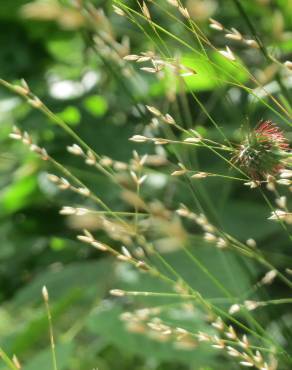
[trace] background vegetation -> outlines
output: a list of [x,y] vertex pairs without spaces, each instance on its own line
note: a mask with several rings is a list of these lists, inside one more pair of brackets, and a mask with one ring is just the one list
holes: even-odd
[[[240,55],[238,64],[233,65],[213,50],[207,49],[221,69],[220,82],[217,73],[205,63],[204,54],[193,33],[186,29],[184,18],[165,1],[147,2],[155,22],[180,39],[183,43],[163,31],[159,33],[137,15],[141,13],[142,2],[128,1],[122,2],[138,13],[131,19],[114,14],[111,1],[73,1],[67,0],[38,2],[1,0],[0,5],[0,77],[12,83],[25,79],[32,91],[61,119],[100,155],[121,162],[130,162],[135,149],[141,155],[148,153],[152,161],[142,194],[144,201],[156,215],[148,230],[148,237],[171,266],[195,289],[208,299],[222,299],[222,309],[228,312],[229,306],[243,299],[273,300],[291,296],[291,290],[277,277],[270,286],[256,285],[270,269],[233,251],[218,249],[202,239],[200,227],[190,223],[186,225],[177,217],[171,216],[182,202],[198,213],[201,205],[211,222],[244,243],[250,238],[255,239],[259,250],[280,272],[292,266],[291,241],[281,224],[267,220],[275,204],[273,195],[264,187],[252,190],[241,182],[219,177],[192,180],[170,177],[180,159],[196,170],[235,176],[230,166],[206,149],[186,148],[178,145],[158,146],[146,143],[138,144],[128,140],[133,135],[160,132],[148,124],[153,116],[145,108],[145,103],[170,113],[188,129],[193,128],[205,138],[223,142],[220,131],[233,143],[241,141],[243,126],[255,127],[260,119],[269,119],[279,124],[289,138],[289,118],[254,85],[250,73],[289,110],[291,73],[263,55],[259,49],[253,49],[242,43],[224,38],[223,34],[209,27],[209,17],[217,19],[228,29],[234,27],[253,40],[254,34],[234,1],[188,0],[186,5],[192,18],[219,50],[227,44]],[[71,155],[65,147],[74,143],[73,139],[57,125],[17,95],[3,87],[0,91],[0,288],[0,345],[10,357],[15,353],[26,370],[52,370],[47,318],[40,291],[45,284],[48,288],[55,332],[58,369],[137,369],[141,370],[190,369],[236,369],[240,366],[210,346],[197,344],[190,349],[181,349],[170,341],[158,341],[140,332],[138,327],[128,330],[120,319],[121,312],[147,307],[163,306],[161,316],[167,321],[194,331],[208,331],[208,321],[198,308],[190,302],[167,297],[112,297],[108,292],[114,288],[136,291],[170,292],[167,285],[75,239],[83,227],[94,232],[96,238],[118,249],[126,242],[119,237],[113,242],[105,232],[99,218],[94,215],[64,217],[58,213],[62,206],[77,205],[90,208],[93,203],[77,194],[61,191],[48,181],[46,172],[55,172],[51,165],[8,137],[13,124],[29,132],[37,143],[91,188],[110,208],[120,212],[133,212],[133,195],[136,189],[130,177],[122,171],[118,172],[118,182],[124,186],[123,191],[101,173],[85,166],[82,160]],[[292,2],[288,0],[244,1],[245,9],[269,53],[281,63],[292,58]],[[185,64],[199,73],[186,79],[186,86],[180,86],[170,75],[160,79],[138,68],[145,66],[123,61],[124,56],[153,50],[172,58],[180,56]],[[291,354],[292,332],[291,304],[269,306],[253,312],[256,322]],[[181,245],[190,247],[198,264],[190,262]],[[150,260],[168,275],[165,265],[150,255]],[[249,327],[257,328],[240,312],[238,318]],[[232,75],[247,89],[229,82]],[[220,287],[204,270],[203,265],[220,283]],[[179,141],[185,139],[184,133],[174,132]],[[222,286],[230,293],[229,301],[222,293]],[[278,369],[290,369],[284,359]],[[212,119],[219,124],[220,130],[212,125]],[[264,100],[254,99],[254,92]],[[172,137],[166,128],[163,134]]]

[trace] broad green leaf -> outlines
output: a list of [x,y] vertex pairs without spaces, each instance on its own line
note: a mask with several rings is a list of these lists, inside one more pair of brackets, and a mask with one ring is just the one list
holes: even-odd
[[[226,289],[235,298],[246,292],[250,287],[250,276],[242,265],[241,258],[245,258],[233,252],[219,249],[209,243],[204,242],[201,238],[193,238],[186,247],[188,251],[194,256],[193,261],[182,249],[162,256],[167,262],[192,288],[201,293],[205,299],[218,297],[227,298]],[[172,287],[156,278],[152,278],[147,274],[142,275],[125,266],[118,270],[118,275],[117,280],[119,283],[118,287],[126,290],[137,291],[172,292]],[[169,298],[149,297],[137,297],[134,301],[155,304],[171,303],[176,302],[175,298],[167,299]],[[173,279],[177,279],[165,267],[160,266],[161,270]],[[208,275],[204,270],[204,267],[208,271]],[[253,271],[252,265],[248,267]],[[158,261],[153,261],[159,266]],[[157,242],[157,250],[160,244]],[[248,259],[246,263],[248,266]]]
[[[22,315],[22,321],[17,324],[14,324],[13,332],[5,337],[1,338],[1,341],[9,351],[14,353],[23,354],[30,350],[33,347],[39,347],[39,343],[45,343],[49,334],[48,319],[44,305],[42,311],[34,311],[33,317],[29,320],[28,313],[32,311],[26,310],[26,315]],[[51,314],[54,321],[54,325],[58,325],[59,321],[73,305],[77,305],[82,298],[83,292],[77,288],[75,290],[71,290],[55,304],[51,304]],[[46,335],[44,338],[44,332]]]
[[[128,332],[124,323],[120,320],[120,316],[123,311],[122,307],[108,304],[104,304],[99,307],[88,317],[87,324],[88,328],[94,335],[98,335],[107,340],[109,344],[116,346],[123,352],[132,355],[138,355],[153,361],[153,360],[178,362],[199,366],[206,366],[214,363],[216,352],[208,347],[199,345],[191,350],[180,350],[175,347],[172,341],[168,342],[159,342],[152,339],[145,333],[138,333]],[[195,312],[190,321],[193,331],[202,330],[205,326],[201,321],[197,321]],[[221,369],[220,365],[215,369]]]
[[[196,72],[195,74],[188,76],[182,77],[185,83],[186,90],[196,92],[213,90],[225,86],[230,79],[240,83],[247,81],[248,75],[240,61],[232,62],[223,57],[218,53],[212,53],[209,60],[202,56],[196,56],[189,54],[185,54],[181,59],[181,64],[186,67],[190,68]],[[173,90],[175,85],[177,91],[179,91],[180,85],[173,75],[173,70],[166,70],[165,77],[158,82],[152,83],[150,90],[151,94],[155,96],[164,93],[169,89]]]
[[111,267],[110,261],[106,259],[103,259],[99,261],[93,261],[81,263],[77,262],[60,268],[54,271],[46,271],[36,276],[32,282],[26,286],[16,294],[13,300],[13,306],[18,307],[24,304],[29,304],[31,305],[41,300],[41,290],[44,285],[46,285],[52,300],[58,300],[70,290],[83,289],[88,288],[89,292],[93,288],[96,295],[103,294],[106,286],[106,279],[110,276],[111,270],[110,265]]
[[33,197],[37,190],[38,189],[36,177],[32,175],[24,177],[17,180],[4,190],[0,200],[0,207],[3,212],[11,213],[21,209],[33,201]]
[[245,240],[249,238],[260,239],[267,238],[278,230],[280,225],[267,219],[269,218],[271,212],[267,205],[263,204],[258,204],[255,206],[251,201],[243,200],[235,200],[226,204],[222,213],[222,219],[225,230],[231,234],[242,240]]

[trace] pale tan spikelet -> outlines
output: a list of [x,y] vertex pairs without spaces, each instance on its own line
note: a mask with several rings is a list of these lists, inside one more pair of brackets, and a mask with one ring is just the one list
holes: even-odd
[[162,113],[158,110],[160,109],[158,109],[153,106],[146,105],[147,110],[154,115],[158,117],[162,116]]
[[220,31],[223,31],[224,30],[224,26],[219,22],[216,20],[212,18],[209,18],[210,26],[209,24],[210,28]]
[[125,12],[120,8],[115,5],[113,5],[114,12],[118,15],[123,16],[125,16]]
[[125,291],[120,289],[112,289],[111,291],[110,289],[110,294],[114,296],[121,297],[125,296]]
[[233,53],[229,47],[227,45],[225,50],[220,50],[219,53],[227,59],[229,59],[231,61],[235,61],[236,59]]
[[191,178],[195,178],[200,179],[205,178],[209,176],[209,174],[205,172],[199,172],[195,173],[195,174],[191,176]]
[[185,7],[183,7],[179,6],[178,9],[184,18],[188,19],[188,20],[190,19],[190,15],[187,8]]
[[130,55],[124,56],[124,57],[123,59],[127,61],[135,61],[139,59],[139,55],[132,54]]
[[16,368],[17,369],[21,369],[22,367],[16,355],[14,354],[12,358],[12,361],[14,365]]
[[151,17],[150,12],[145,2],[143,0],[142,11],[143,15],[149,20],[151,20]]
[[285,61],[284,64],[284,66],[290,70],[292,70],[292,62],[290,61]]
[[129,140],[131,141],[140,143],[145,142],[149,140],[149,138],[142,135],[136,135],[132,136]]
[[237,41],[241,41],[243,40],[243,36],[241,34],[237,29],[233,28],[230,30],[233,32],[225,34],[225,37],[229,39]]
[[49,300],[49,296],[48,291],[46,286],[43,286],[42,289],[42,295],[45,302],[48,302]]
[[67,146],[67,151],[72,154],[79,156],[84,155],[84,153],[82,149],[79,145],[75,144],[74,144],[70,146]]
[[250,238],[246,240],[246,245],[252,248],[256,248],[257,244],[255,240],[252,238]]

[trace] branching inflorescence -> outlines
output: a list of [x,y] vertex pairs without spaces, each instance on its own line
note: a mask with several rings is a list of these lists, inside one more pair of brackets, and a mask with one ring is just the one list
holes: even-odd
[[[45,149],[34,143],[30,134],[15,127],[9,137],[23,143],[62,174],[48,174],[47,179],[62,191],[72,191],[88,202],[88,206],[71,205],[63,206],[60,211],[61,216],[81,218],[89,214],[93,215],[99,227],[112,244],[98,240],[91,229],[84,229],[77,239],[101,252],[110,254],[118,263],[126,263],[143,273],[167,283],[172,292],[164,295],[185,300],[205,315],[204,319],[209,325],[210,332],[194,332],[189,328],[178,327],[159,318],[162,309],[156,307],[124,312],[121,316],[128,330],[148,335],[156,340],[172,342],[178,348],[195,349],[201,341],[237,360],[242,366],[264,370],[277,370],[277,355],[284,355],[291,361],[284,344],[278,343],[253,315],[253,311],[270,305],[291,303],[290,299],[258,299],[256,293],[264,287],[273,284],[276,279],[291,289],[291,268],[283,271],[273,265],[259,247],[257,241],[248,235],[243,241],[224,230],[224,223],[213,208],[214,221],[211,222],[204,202],[208,196],[200,182],[218,179],[247,185],[260,191],[272,211],[269,220],[277,220],[291,239],[287,226],[292,223],[292,215],[288,208],[287,196],[279,193],[278,186],[286,186],[285,190],[291,191],[291,154],[288,141],[283,131],[270,120],[264,120],[246,134],[239,144],[232,144],[216,121],[193,92],[189,92],[205,118],[223,140],[208,136],[208,127],[204,130],[192,120],[188,105],[185,78],[194,77],[198,72],[193,68],[185,66],[178,55],[164,56],[160,48],[126,55],[117,51],[119,45],[101,32],[95,36],[94,51],[99,45],[102,58],[108,58],[122,69],[127,78],[135,77],[134,69],[127,69],[131,62],[135,62],[135,66],[150,63],[138,69],[160,79],[170,73],[174,79],[173,94],[165,93],[167,104],[139,106],[139,120],[148,123],[139,127],[128,140],[136,144],[154,144],[153,153],[140,155],[134,150],[132,158],[125,162],[95,153],[90,147],[39,99],[32,93],[26,83],[16,87],[2,80],[1,84],[23,97],[34,108],[39,110],[63,129],[74,139],[74,143],[67,147],[67,151],[107,177],[120,192],[122,210],[114,211],[82,181],[64,166],[52,158]],[[250,290],[238,296],[231,293],[214,273],[191,253],[199,246],[193,240],[194,235],[204,249],[215,247],[224,259],[224,253],[234,252],[266,269],[262,278],[255,278]],[[184,253],[205,275],[223,295],[224,306],[217,305],[189,283],[168,261],[162,245]],[[217,73],[223,68],[210,59],[206,48],[219,53],[231,63],[237,63],[235,55],[228,46],[223,50],[218,50],[192,20],[188,10],[179,1],[171,0],[169,4],[183,17],[183,24],[195,37],[202,50],[202,58],[211,70],[215,65]],[[184,41],[173,35],[153,21],[151,11],[145,2],[139,3],[140,13],[117,0],[114,9],[118,16],[126,17],[148,34],[140,20],[147,24],[162,44],[160,33],[165,34],[184,46]],[[196,209],[191,201],[189,205],[179,204],[169,196],[164,202],[152,198],[152,189],[146,195],[142,192],[158,173],[161,178],[166,179],[168,193],[173,195],[177,189],[187,189],[195,199]],[[238,41],[257,52],[261,47],[259,41],[245,36],[235,28],[227,29],[218,21],[210,19],[211,28],[224,32],[227,39]],[[200,167],[197,153],[201,150],[211,154],[228,172],[220,173]],[[110,294],[117,297],[134,296],[164,296],[156,292],[132,292],[121,289],[111,289]],[[276,210],[265,195],[262,183],[275,195]],[[241,88],[246,92],[252,91],[227,74],[223,78],[230,78],[230,84]],[[179,112],[180,105],[186,107],[181,118]],[[282,106],[278,99],[271,97],[276,106]],[[192,124],[187,125],[183,120],[188,115]],[[252,83],[259,83],[254,77],[249,75]],[[267,105],[272,113],[276,109]],[[280,116],[287,111],[284,107]]]

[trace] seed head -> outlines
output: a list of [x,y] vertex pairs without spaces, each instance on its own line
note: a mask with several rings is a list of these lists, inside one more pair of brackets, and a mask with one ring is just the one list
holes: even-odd
[[254,180],[266,179],[270,175],[277,175],[283,168],[282,160],[289,156],[289,145],[283,133],[275,124],[270,121],[264,121],[259,124],[257,128],[248,133],[247,137],[243,141],[233,159],[234,163],[238,163],[250,176]]
[[111,291],[110,289],[110,294],[114,296],[121,297],[125,295],[125,292],[123,290],[117,289],[112,289]]
[[49,300],[49,296],[48,291],[45,285],[44,287],[43,285],[42,290],[42,295],[45,302],[48,302]]

